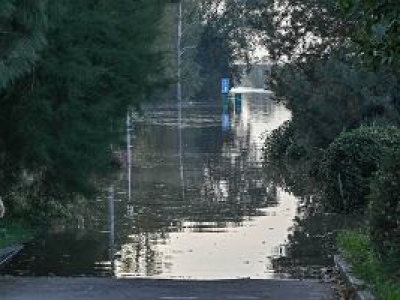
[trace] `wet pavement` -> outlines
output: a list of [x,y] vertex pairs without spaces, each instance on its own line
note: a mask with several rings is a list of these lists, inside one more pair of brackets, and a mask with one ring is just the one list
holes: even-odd
[[0,299],[5,300],[91,300],[123,300],[127,299],[148,300],[225,300],[255,300],[259,299],[296,300],[323,300],[334,299],[332,286],[317,281],[303,280],[242,280],[220,281],[181,281],[159,280],[123,279],[99,278],[28,278],[0,277]]

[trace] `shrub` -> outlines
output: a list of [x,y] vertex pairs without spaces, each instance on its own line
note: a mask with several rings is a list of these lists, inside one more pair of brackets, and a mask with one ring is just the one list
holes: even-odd
[[265,150],[266,160],[279,160],[285,158],[288,148],[292,145],[293,141],[293,134],[294,136],[293,126],[291,121],[287,121],[276,129],[272,131],[271,135],[267,137]]
[[372,175],[377,171],[379,162],[385,150],[400,142],[400,129],[374,126],[372,127],[363,126],[352,131],[343,133],[335,140],[330,145],[325,153],[324,159],[321,165],[321,176],[325,201],[325,205],[329,210],[351,212],[366,209],[368,201],[366,197],[370,192],[369,186]]
[[400,184],[400,147],[395,147],[389,151],[383,159],[378,171],[371,184],[371,193],[369,197],[371,201],[370,206],[370,215],[371,237],[376,252],[379,253],[388,266],[400,274]]

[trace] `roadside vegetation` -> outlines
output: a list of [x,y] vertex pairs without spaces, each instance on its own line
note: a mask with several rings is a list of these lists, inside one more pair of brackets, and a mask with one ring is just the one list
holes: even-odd
[[374,245],[371,240],[369,233],[361,231],[350,231],[341,233],[338,237],[338,244],[346,260],[352,264],[352,268],[358,275],[361,278],[372,287],[373,291],[379,299],[395,300],[400,299],[400,283],[393,269],[394,264],[389,260],[383,261],[373,249]]
[[35,231],[31,228],[29,224],[20,220],[14,220],[9,222],[5,220],[0,220],[0,249],[17,244],[31,240],[35,235]]
[[[400,154],[399,150],[400,136],[400,56],[399,21],[400,5],[395,1],[346,1],[279,1],[263,2],[262,18],[253,20],[251,25],[258,30],[275,63],[268,81],[270,88],[275,92],[276,100],[284,103],[292,111],[292,119],[272,134],[266,144],[266,175],[277,165],[288,165],[301,171],[303,182],[310,182],[312,186],[301,191],[289,188],[309,200],[310,210],[349,215],[362,215],[364,219],[362,235],[356,230],[340,235],[338,246],[357,265],[356,270],[366,277],[381,299],[398,299],[398,284],[400,280],[400,183],[399,168]],[[286,187],[291,185],[292,173],[286,178],[276,178]]]
[[172,80],[164,70],[165,49],[156,49],[156,38],[160,33],[160,22],[167,4],[161,0],[111,1],[53,1],[37,0],[27,1],[4,0],[0,5],[0,182],[0,195],[6,209],[5,219],[0,229],[6,232],[5,236],[16,236],[25,241],[24,227],[17,220],[23,220],[24,224],[47,225],[60,218],[66,218],[83,212],[82,207],[95,209],[93,203],[103,180],[117,169],[115,155],[110,145],[118,149],[127,111],[150,99],[154,90],[168,86]]

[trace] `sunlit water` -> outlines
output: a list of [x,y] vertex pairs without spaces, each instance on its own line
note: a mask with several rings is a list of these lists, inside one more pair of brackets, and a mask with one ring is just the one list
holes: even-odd
[[[184,116],[181,126],[183,141],[182,153],[177,153],[177,132],[180,128],[168,107],[164,112],[159,108],[136,125],[135,147],[141,151],[134,151],[136,181],[134,185],[134,199],[143,203],[134,218],[139,219],[148,217],[146,211],[151,211],[153,229],[147,233],[137,228],[141,232],[131,235],[131,240],[122,244],[116,270],[116,276],[150,276],[160,278],[186,278],[203,279],[226,278],[270,278],[276,276],[270,261],[272,257],[283,255],[285,243],[296,212],[297,199],[263,181],[263,148],[266,136],[291,116],[282,105],[276,105],[265,95],[248,94],[243,96],[241,107],[229,107],[215,103],[186,103],[184,110]],[[183,181],[180,175],[177,156],[182,155]]]
[[[178,122],[175,104],[156,103],[146,108],[143,114],[133,122],[132,150],[133,169],[132,198],[130,203],[126,195],[127,188],[126,171],[122,172],[114,184],[116,201],[115,275],[119,277],[140,277],[190,279],[255,278],[290,277],[288,269],[278,268],[274,262],[278,258],[285,258],[289,234],[293,233],[299,200],[266,180],[263,168],[263,147],[267,136],[290,117],[290,113],[283,105],[274,103],[267,94],[243,94],[242,102],[235,106],[219,99],[202,102],[184,102],[182,124]],[[25,249],[5,271],[10,274],[27,275],[106,275],[110,273],[110,262],[108,250],[107,216],[104,208],[104,214],[82,224],[86,228],[67,233],[54,234],[27,245]],[[105,207],[106,200],[105,196],[98,198],[98,207]],[[182,146],[179,148],[179,130],[182,130]]]

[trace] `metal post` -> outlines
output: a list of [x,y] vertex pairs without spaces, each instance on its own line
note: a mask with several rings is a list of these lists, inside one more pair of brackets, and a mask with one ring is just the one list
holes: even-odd
[[115,265],[114,259],[115,249],[115,219],[114,198],[114,188],[112,185],[109,187],[108,194],[108,208],[109,230],[109,253],[111,264],[111,271],[112,275],[114,275]]
[[182,48],[181,50],[182,36],[182,3],[180,0],[178,10],[177,41],[177,90],[178,110],[178,119],[181,120],[181,108],[182,96],[181,75],[181,54]]
[[182,1],[179,1],[178,13],[177,38],[177,90],[178,112],[178,116],[179,148],[179,154],[180,174],[182,189],[182,194],[183,200],[185,196],[184,191],[185,187],[184,180],[183,157],[183,147],[182,142],[183,144],[182,133],[182,95],[181,72],[181,57],[183,53],[181,45],[182,43]]
[[128,109],[126,121],[127,133],[127,161],[128,189],[128,202],[131,202],[132,194],[131,184],[132,174],[132,155],[131,150],[132,152],[131,145],[131,125],[130,110]]

